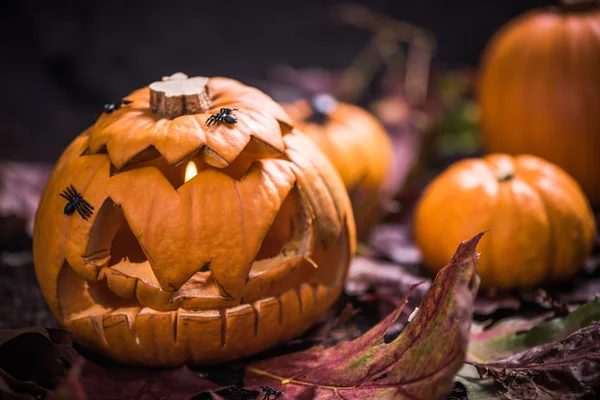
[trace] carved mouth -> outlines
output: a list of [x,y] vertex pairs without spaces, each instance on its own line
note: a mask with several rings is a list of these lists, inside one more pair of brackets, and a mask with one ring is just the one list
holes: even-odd
[[254,302],[219,310],[189,311],[181,308],[173,311],[159,311],[146,307],[134,306],[100,310],[100,314],[92,315],[93,309],[88,309],[81,315],[73,315],[65,323],[66,327],[72,330],[82,345],[109,355],[123,362],[148,365],[177,365],[188,362],[204,364],[247,356],[299,335],[315,322],[333,303],[339,295],[341,288],[336,289],[320,284],[309,284],[305,283],[294,289],[290,289],[277,296],[261,299]]
[[[106,273],[103,281],[89,282],[80,277],[67,263],[60,273],[58,292],[66,327],[72,330],[82,345],[126,363],[145,365],[178,365],[185,362],[205,364],[248,356],[299,335],[314,323],[338,298],[343,285],[316,283],[324,278],[315,273],[326,269],[328,258],[323,251],[310,261],[302,257],[289,258],[291,265],[274,261],[283,256],[255,262],[261,265],[266,261],[278,264],[275,268],[252,271],[246,286],[253,295],[240,300],[238,304],[224,300],[214,291],[205,297],[210,280],[209,272],[199,272],[176,292],[166,292],[155,286],[148,285],[139,277],[136,282],[136,295],[129,298],[120,297],[110,288],[111,280]],[[334,246],[347,246],[348,235],[343,236]],[[201,308],[210,302],[216,306],[210,309]],[[133,264],[137,269],[149,262]],[[155,307],[167,304],[166,309],[160,310]],[[127,276],[113,279],[132,279]],[[315,269],[313,263],[323,268]],[[304,275],[305,279],[293,275]]]
[[337,263],[346,263],[346,259],[331,260],[330,250],[335,254],[341,254],[335,247],[348,247],[348,235],[344,233],[331,249],[314,252],[311,257],[296,253],[290,249],[293,240],[286,242],[274,256],[268,240],[258,253],[268,258],[259,259],[254,262],[242,298],[236,301],[222,297],[209,271],[199,271],[179,289],[173,292],[162,290],[154,277],[148,260],[136,262],[127,259],[101,269],[98,281],[86,281],[65,262],[59,277],[59,302],[66,327],[72,330],[82,345],[109,355],[123,362],[147,365],[176,365],[187,362],[204,364],[247,356],[299,335],[315,322],[335,302],[341,291],[340,278]]

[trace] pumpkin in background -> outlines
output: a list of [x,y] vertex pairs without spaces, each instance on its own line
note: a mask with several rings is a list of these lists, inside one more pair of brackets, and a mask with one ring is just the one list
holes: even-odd
[[433,272],[438,272],[456,249],[456,243],[479,232],[489,230],[482,240],[478,248],[481,254],[478,266],[482,287],[506,289],[518,287],[529,287],[545,283],[567,279],[576,273],[583,265],[592,248],[596,227],[590,206],[579,185],[560,168],[535,156],[523,155],[515,157],[501,154],[493,154],[480,159],[464,159],[452,165],[440,175],[426,188],[417,206],[414,223],[414,231],[417,243],[422,252],[425,264]]
[[560,166],[578,180],[593,206],[600,207],[600,17],[599,2],[592,0],[561,0],[559,6],[532,11],[514,20],[498,32],[488,46],[483,58],[481,79],[479,83],[479,98],[481,106],[481,124],[484,144],[488,151],[514,154],[534,154]]
[[85,347],[124,363],[148,365],[209,364],[249,355],[301,334],[325,312],[341,292],[355,243],[354,223],[349,199],[333,166],[311,141],[294,130],[284,110],[263,92],[227,78],[190,78],[177,74],[131,93],[124,101],[108,107],[95,124],[75,139],[59,159],[45,189],[36,218],[34,236],[34,258],[37,277],[48,304],[60,323],[73,331],[75,339]]
[[320,94],[313,97],[310,101],[303,99],[283,106],[300,130],[310,138],[328,157],[340,174],[350,196],[353,208],[358,237],[363,240],[367,240],[371,228],[379,221],[385,212],[385,208],[392,195],[385,186],[386,179],[389,175],[393,160],[393,145],[382,125],[367,111],[357,106],[336,101],[333,97],[327,94]]

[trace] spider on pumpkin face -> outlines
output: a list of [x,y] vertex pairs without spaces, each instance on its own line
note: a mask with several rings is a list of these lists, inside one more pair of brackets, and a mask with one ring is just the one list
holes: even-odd
[[70,215],[77,211],[82,218],[86,221],[93,213],[94,207],[89,204],[86,200],[84,200],[82,195],[75,189],[73,185],[71,185],[58,195],[64,198],[68,201],[64,209],[64,214]]
[[220,122],[225,122],[231,124],[239,122],[234,115],[230,114],[234,111],[239,109],[235,108],[221,108],[219,113],[211,115],[207,120],[206,123],[207,126],[215,125]]
[[118,101],[113,103],[106,104],[105,103],[103,112],[107,114],[109,114],[116,110],[120,109],[122,105],[128,105],[132,103],[132,100],[122,99]]

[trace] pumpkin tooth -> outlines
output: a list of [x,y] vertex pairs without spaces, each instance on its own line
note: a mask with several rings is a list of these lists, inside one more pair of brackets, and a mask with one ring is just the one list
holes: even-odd
[[138,278],[131,277],[113,268],[107,267],[101,269],[99,276],[99,280],[106,278],[109,289],[120,297],[127,299],[133,297],[136,292],[136,287],[138,283]]
[[81,317],[66,321],[66,326],[73,332],[74,336],[80,338],[78,341],[84,345],[90,346],[101,349],[106,350],[109,345],[105,336],[102,322],[103,316],[101,315],[97,316],[91,315]]
[[101,274],[103,269],[109,262],[111,257],[109,248],[104,250],[101,250],[89,255],[82,257],[84,264],[82,269],[81,266],[77,272],[85,279],[89,281],[96,281],[101,280],[104,278]]
[[[178,346],[178,342],[182,341],[178,337],[178,311],[159,311],[146,307],[140,310],[135,319],[135,323],[139,348],[144,349],[144,355],[149,359],[159,360],[163,365],[184,363],[182,361],[190,355],[185,351],[182,350],[182,346]],[[158,343],[162,344],[159,346],[155,345]]]
[[279,333],[279,329],[277,329],[280,323],[280,303],[278,299],[274,297],[269,297],[267,298],[261,299],[253,303],[253,307],[256,313],[256,317],[255,335],[257,342],[267,342],[278,339]]
[[184,286],[170,297],[169,301],[179,305],[181,307],[190,310],[231,307],[238,305],[241,301],[221,296],[220,292],[214,281],[211,281],[206,284],[200,285],[189,285],[189,288]]
[[228,166],[229,162],[225,158],[220,155],[213,149],[207,146],[204,146],[201,152],[204,161],[208,164],[214,167],[219,168],[224,168]]
[[[181,308],[178,313],[177,325],[178,343],[182,346],[187,348],[192,359],[206,359],[211,360],[216,358],[221,351],[222,347],[221,339],[222,333],[223,318],[218,310],[194,311],[188,311]],[[198,340],[198,332],[202,332],[203,340]]]
[[235,353],[239,353],[243,352],[248,343],[255,340],[254,336],[256,319],[253,307],[248,304],[244,304],[235,307],[226,309],[223,313],[224,317],[223,326],[223,343],[224,351]]
[[136,336],[135,317],[140,311],[141,307],[133,307],[129,308],[120,308],[104,316],[102,320],[102,327],[108,346],[109,351],[113,354],[127,353],[128,349],[139,345],[139,340]]
[[301,313],[301,307],[296,289],[294,288],[288,290],[279,296],[278,297],[281,309],[280,318],[280,323],[281,333],[280,340],[285,340],[291,338],[296,332],[297,328],[301,323],[302,318]]
[[310,284],[306,283],[302,283],[297,291],[299,297],[299,301],[302,306],[303,311],[307,311],[307,315],[314,316],[314,309],[317,304],[315,299],[313,290]]
[[281,255],[276,258],[255,262],[253,266],[255,270],[250,272],[249,279],[244,288],[243,297],[246,302],[250,302],[257,300],[257,296],[270,296],[279,293],[288,285],[293,285],[295,281],[295,275],[307,275],[313,268],[307,268],[302,256],[289,258],[285,261],[285,257]]
[[162,311],[171,310],[176,310],[179,306],[179,300],[176,301],[171,299],[173,292],[164,291],[159,287],[151,285],[143,280],[139,280],[136,286],[136,297],[141,305]]

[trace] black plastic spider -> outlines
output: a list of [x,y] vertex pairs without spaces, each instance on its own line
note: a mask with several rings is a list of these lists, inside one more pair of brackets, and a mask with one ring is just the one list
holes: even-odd
[[275,389],[269,386],[262,386],[260,387],[265,393],[265,394],[262,400],[270,400],[272,395],[273,397],[274,395],[273,399],[277,399],[279,397],[283,395],[283,392],[275,390]]
[[105,103],[103,112],[109,114],[116,110],[120,109],[122,105],[127,105],[132,103],[132,100],[122,99],[114,103],[106,104]]
[[68,202],[65,206],[64,210],[64,214],[70,215],[77,211],[82,218],[86,221],[93,213],[94,207],[89,204],[83,197],[79,192],[78,193],[72,184],[61,193],[59,195],[67,200]]
[[231,124],[239,122],[234,115],[230,114],[234,111],[239,109],[235,108],[221,108],[218,114],[214,114],[209,117],[206,122],[207,126],[215,125],[220,122],[225,122]]

